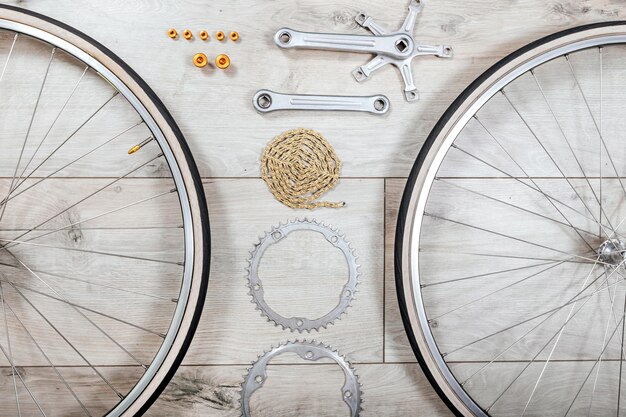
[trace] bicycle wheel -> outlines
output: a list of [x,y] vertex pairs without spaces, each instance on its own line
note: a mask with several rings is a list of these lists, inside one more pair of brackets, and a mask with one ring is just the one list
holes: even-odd
[[473,83],[456,100],[433,129],[417,159],[405,189],[397,225],[396,244],[396,282],[401,312],[410,343],[432,385],[457,416],[522,416],[623,415],[626,409],[624,326],[626,314],[625,256],[626,244],[626,154],[624,145],[626,90],[623,69],[626,59],[626,22],[610,22],[571,29],[534,42],[499,62]]
[[200,317],[207,286],[210,255],[208,217],[201,179],[181,132],[155,93],[122,61],[103,46],[74,29],[46,17],[14,7],[0,5],[0,120],[0,307],[0,363],[2,367],[0,415],[89,416],[93,415],[126,416],[142,414],[161,392],[178,367],[190,343]]

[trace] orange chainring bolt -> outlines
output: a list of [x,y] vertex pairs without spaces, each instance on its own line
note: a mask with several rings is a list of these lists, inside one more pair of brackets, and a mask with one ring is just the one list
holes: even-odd
[[190,40],[193,36],[193,35],[191,31],[192,30],[186,29],[185,30],[183,33],[183,37],[187,40]]
[[229,36],[232,41],[237,42],[240,38],[239,33],[235,31],[231,31]]
[[170,28],[168,31],[168,36],[172,39],[176,39],[178,37],[178,33],[175,28]]
[[199,32],[199,37],[203,40],[207,40],[209,37],[209,33],[205,30],[203,30]]
[[225,69],[229,67],[230,65],[230,58],[225,54],[219,54],[215,59],[215,63],[217,67],[221,69]]
[[218,41],[223,41],[225,39],[225,35],[224,32],[220,31],[218,31],[215,36]]
[[208,63],[208,61],[206,55],[202,53],[198,53],[194,55],[193,60],[194,65],[199,68],[205,67]]

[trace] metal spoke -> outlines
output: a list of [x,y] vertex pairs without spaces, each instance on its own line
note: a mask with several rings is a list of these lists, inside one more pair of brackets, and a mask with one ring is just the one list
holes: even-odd
[[[11,312],[16,320],[20,325],[29,337],[30,339],[55,372],[60,381],[61,381],[70,392],[75,399],[83,410],[87,416],[91,416],[91,414],[83,403],[59,371],[28,329],[7,301],[6,306]],[[1,288],[1,282],[0,284],[0,290]]]
[[[430,283],[426,283],[420,284],[420,288],[426,288],[446,284],[462,281],[470,280],[490,276],[503,274],[509,272],[514,272],[518,271],[547,265],[555,263],[560,261],[549,261],[547,262],[537,263],[520,267],[512,268],[486,273],[457,278],[441,281]],[[568,261],[566,260],[559,262],[565,263]]]
[[80,304],[62,299],[46,293],[23,285],[9,280],[3,279],[5,280],[0,279],[1,281],[11,285],[11,286],[23,289],[71,306],[76,307],[80,309],[112,320],[120,323],[143,331],[152,334],[161,338],[165,338],[165,334],[145,328],[141,326],[130,322],[93,309]]
[[[5,247],[8,249],[21,244],[26,243],[60,231],[72,228],[93,220],[142,204],[176,192],[177,192],[176,188],[133,202],[118,208],[101,213],[80,221],[74,222],[65,226],[58,228],[25,240],[10,244]],[[20,239],[18,238],[23,237],[27,233],[24,233],[14,240]],[[31,229],[30,232],[31,232],[37,229]]]
[[[626,329],[623,324],[626,324],[626,320],[622,320],[622,347],[620,351],[619,370],[619,380],[617,386],[617,417],[619,417],[620,411],[620,407],[622,396],[622,370],[624,363],[625,358],[626,360],[626,355],[624,355],[624,334],[626,333]],[[624,294],[624,311],[622,317],[622,319],[626,318],[626,294]]]
[[96,368],[67,338],[40,310],[36,307],[28,297],[26,297],[20,289],[10,281],[5,281],[20,295],[55,332],[69,345],[71,349],[75,351],[81,358],[94,372],[109,387],[121,400],[125,397],[118,391],[113,386]]
[[510,284],[500,288],[480,297],[467,302],[460,306],[454,308],[434,317],[430,318],[430,320],[438,320],[452,313],[467,307],[485,299],[504,290],[509,289],[521,283],[525,282],[546,272],[563,264],[565,262],[560,262],[547,267],[539,271],[525,277]]
[[[540,326],[555,314],[567,305],[574,304],[579,301],[575,299],[604,275],[608,276],[601,285],[608,280],[613,273],[607,275],[605,266],[604,272],[592,280],[592,282],[585,287],[575,295],[565,304],[559,307],[547,311],[524,320],[514,325],[505,328],[489,335],[482,337],[460,347],[446,353],[443,353],[442,356],[446,356],[459,351],[484,340],[496,335],[512,329],[547,314],[551,314],[515,341],[485,366],[481,368],[464,381],[462,385],[496,360],[520,341],[533,331]],[[601,264],[598,257],[594,262],[591,270],[585,281],[586,282],[593,271],[596,265]],[[620,221],[618,228],[626,221],[626,217]],[[591,295],[598,293],[601,290],[598,290]],[[613,272],[617,272],[618,268],[615,268]]]
[[15,188],[19,187],[21,183],[20,181],[24,175],[26,171],[39,151],[45,141],[61,116],[63,112],[78,88],[86,73],[89,67],[86,66],[79,79],[73,88],[69,96],[64,103],[62,107],[48,129],[41,140],[22,171],[20,173],[17,186]]
[[[608,314],[607,321],[603,338],[602,346],[605,346],[606,342],[608,345],[607,339],[609,330],[610,322],[611,317],[615,316],[611,313],[614,313],[613,307],[614,307],[615,298],[619,285],[614,286],[614,293],[612,298],[611,296],[611,302],[610,309]],[[601,353],[599,359],[595,377],[588,409],[587,415],[590,416],[593,405],[594,396],[597,386],[601,365],[603,353]],[[567,415],[569,412],[579,394],[582,390],[582,386],[578,393],[572,402],[568,410],[565,415]],[[618,272],[618,277],[616,277],[616,283],[620,283],[623,279]],[[609,297],[612,291],[608,288]],[[619,323],[615,324],[619,327]],[[625,300],[626,303],[626,297]]]
[[74,310],[118,347],[132,359],[145,369],[148,367],[140,361],[130,352],[98,325],[75,306],[73,306],[67,298],[37,274],[19,258],[15,256],[11,251],[6,251],[32,275],[36,278],[57,296],[67,302],[72,308]]
[[[530,72],[548,108],[550,113],[558,128],[569,150],[585,180],[589,188],[600,208],[600,216],[604,215],[608,224],[612,227],[609,217],[603,211],[602,205],[600,200],[596,194],[584,170],[582,165],[565,133],[563,128],[552,107],[540,83],[533,70],[530,71]],[[565,174],[560,169],[553,159],[553,162],[561,174],[565,177]],[[574,187],[570,184],[574,192],[578,194]],[[542,147],[544,146],[538,141]],[[550,157],[551,161],[552,157]],[[582,202],[582,198],[580,197]]]
[[569,58],[568,54],[564,56],[578,90],[580,93],[583,100],[588,111],[596,131],[598,133],[600,140],[606,151],[608,159],[615,173],[619,183],[623,191],[625,198],[626,196],[626,188],[625,188],[619,173],[613,160],[600,129],[596,121],[590,106],[579,82]]
[[[595,260],[584,256],[568,253],[564,251],[554,248],[509,235],[484,228],[466,223],[433,214],[424,212],[424,216],[446,221],[455,224],[461,225],[470,228],[478,230],[523,243],[541,248],[546,249],[572,257],[589,261],[593,262],[597,262],[604,265],[611,265],[604,262]],[[4,239],[0,239],[0,241],[4,241]]]
[[[556,337],[556,340],[552,348],[548,358],[545,362],[541,372],[534,386],[529,399],[524,409],[522,416],[530,403],[543,376],[553,354],[567,325],[584,307],[591,298],[587,298],[583,303],[578,310],[574,313],[574,308],[577,304],[573,304],[565,322],[551,338],[541,348],[528,364],[520,371],[514,379],[496,399],[487,407],[487,411],[493,407],[535,361],[540,354],[545,350]],[[613,272],[606,278],[605,282],[609,280]],[[623,261],[620,266],[624,263]]]
[[[475,114],[473,119],[480,124],[480,125],[494,142],[502,149],[513,162],[524,174],[534,186],[547,200],[572,228],[576,230],[564,213],[557,207],[555,203],[538,185],[534,180],[513,157],[501,143],[486,127],[478,118]],[[563,176],[563,177],[570,186],[591,216],[591,220],[599,224],[601,223],[596,219],[591,210],[586,204],[575,188],[573,186],[569,180],[559,169]],[[577,231],[576,231],[579,236],[590,249],[594,250],[585,238]],[[501,93],[508,101],[508,98],[501,89]],[[522,116],[518,114],[521,120],[526,123]],[[528,125],[527,127],[533,135],[534,134]],[[553,161],[555,165],[558,170],[558,165]],[[517,112],[516,107],[512,108]],[[541,144],[537,137],[536,140]],[[547,150],[545,150],[546,154]]]
[[58,173],[64,170],[75,163],[92,154],[106,145],[112,142],[122,136],[129,131],[133,129],[144,122],[138,122],[125,130],[109,139],[108,140],[75,159],[58,169],[32,183],[32,184],[27,187],[16,193],[14,192],[24,184],[28,179],[23,179],[14,187],[13,191],[7,199],[3,200],[4,203],[7,203],[17,197],[21,195],[25,192],[33,188],[44,181],[52,177]]
[[[541,326],[565,307],[571,304],[572,308],[570,311],[570,316],[578,301],[573,301],[553,310],[550,315],[542,320],[519,337],[496,356],[468,377],[462,384],[463,385],[480,373],[496,361],[535,330]],[[584,282],[582,290],[572,298],[575,299],[598,279],[606,274],[606,271],[593,280],[593,282],[586,287],[585,286],[594,269],[593,266]],[[583,304],[583,306],[590,300],[592,295],[599,293],[601,291],[596,291],[586,298]],[[602,285],[609,280],[609,276],[600,284]],[[516,327],[515,325],[510,328]],[[537,356],[541,353],[542,349]],[[566,322],[568,322],[569,316]]]
[[34,108],[30,118],[29,124],[24,138],[19,156],[12,177],[7,195],[3,201],[5,202],[0,207],[0,224],[5,213],[7,204],[6,200],[10,195],[13,190],[13,187],[17,178],[17,173],[19,169],[23,156],[31,131],[37,112],[44,87],[46,83],[51,65],[55,56],[56,48],[53,48],[46,69],[42,82],[40,86]]
[[[599,51],[600,85],[600,128],[602,133],[603,121],[603,62],[602,47],[599,47]],[[602,208],[602,190],[603,156],[603,152],[602,141],[599,141],[599,186],[600,204]],[[600,220],[600,224],[602,221],[602,210],[600,210]]]
[[[440,178],[436,178],[435,180],[449,185],[463,190],[471,193],[502,204],[511,207],[515,208],[519,210],[550,221],[573,229],[579,232],[586,233],[595,237],[597,234],[574,226],[569,222],[563,222],[550,217],[525,208],[496,198],[480,192],[475,191],[463,186],[454,183]],[[593,247],[591,245],[587,244],[592,251]]]
[[19,35],[18,33],[15,33],[7,58],[3,67],[2,73],[0,75],[0,82],[3,81],[10,59],[14,50],[15,45]]
[[139,170],[143,168],[157,159],[163,156],[161,153],[156,156],[134,168],[125,174],[121,176],[106,184],[90,194],[74,203],[61,211],[55,214],[44,221],[33,227],[28,230],[14,239],[17,240],[23,237],[61,215],[67,212],[78,205],[92,197],[111,186],[126,178]]
[[[455,254],[459,255],[463,255],[483,257],[490,257],[511,259],[534,260],[538,261],[555,262],[565,262],[583,264],[593,264],[593,261],[570,260],[562,259],[557,259],[537,257],[522,256],[487,253],[471,252],[455,251]],[[419,250],[420,253],[430,253],[449,254],[449,251],[439,251],[421,248]]]
[[9,359],[9,355],[1,343],[0,345],[0,350],[7,359],[8,360],[13,372],[16,374],[27,391],[31,399],[34,403],[38,409],[42,416],[47,417],[31,390],[28,386],[12,360]]
[[[59,145],[41,162],[25,177],[22,179],[22,183],[27,180],[37,171],[53,156],[86,125],[90,121],[120,93],[116,90],[115,93],[108,99],[97,109],[76,129]],[[0,207],[6,205],[8,197],[10,197],[10,193],[4,200],[0,201]]]
[[[74,248],[50,245],[7,239],[0,239],[0,242],[20,244],[58,250],[76,252],[93,254],[98,255],[115,257],[135,260],[158,263],[175,265],[180,266],[184,266],[184,262],[170,261],[165,260],[148,258],[102,251],[91,250],[78,248]],[[0,247],[0,251],[9,249],[6,247]]]
[[[0,299],[2,307],[3,312],[5,329],[8,349],[10,360],[13,360],[13,356],[9,333],[8,320],[6,312],[4,291],[1,282],[0,284]],[[12,370],[12,376],[15,394],[16,405],[18,416],[21,416],[21,410],[20,406],[15,373]]]
[[[596,366],[598,366],[598,372],[599,370],[599,366],[601,359],[609,344],[617,332],[621,325],[624,321],[624,316],[620,321],[615,327],[608,341],[606,341],[606,345],[603,341],[603,347],[601,352],[594,364],[581,385],[574,398],[570,405],[566,411],[564,417],[568,415],[581,392]],[[608,322],[607,324],[607,331],[608,329]],[[626,308],[626,302],[625,305]]]
[[[606,225],[601,224],[595,219],[590,217],[567,204],[544,192],[540,189],[526,183],[519,178],[513,176],[502,169],[498,168],[482,159],[474,155],[470,152],[464,149],[453,143],[451,146],[456,149],[478,161],[488,166],[510,178],[546,197],[550,200],[555,202],[569,209],[575,213],[601,226],[605,230],[605,234],[609,234],[606,230]],[[618,232],[617,235],[621,236]]]
[[[86,284],[110,289],[121,292],[132,294],[139,295],[149,298],[171,301],[177,300],[171,297],[166,297],[152,294],[148,294],[143,292],[121,288],[114,286],[88,280],[78,278],[74,277],[63,276],[56,274],[40,270],[33,268],[32,271],[39,274],[45,274],[45,275],[60,279],[86,283]],[[20,270],[18,266],[0,263],[0,267],[10,268]]]
[[605,275],[604,271],[592,280],[583,291],[580,291],[571,298],[565,303],[561,305],[542,312],[492,333],[474,340],[450,351],[442,353],[442,356],[448,356],[480,342],[484,341],[492,337],[503,333],[530,322],[541,317],[548,315],[550,316],[547,317],[517,340],[497,356],[491,363],[495,361],[499,357],[536,328],[538,327],[562,309],[579,301],[585,300],[597,294],[606,288],[601,286],[607,282],[608,278],[602,281],[600,289],[593,291],[591,294],[581,297],[581,294],[585,291],[598,280]]

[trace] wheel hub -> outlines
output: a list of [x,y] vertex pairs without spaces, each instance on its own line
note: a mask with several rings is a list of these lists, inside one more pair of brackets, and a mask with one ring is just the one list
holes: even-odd
[[622,241],[618,239],[610,239],[606,241],[599,247],[598,252],[599,260],[605,263],[616,265],[623,263],[626,258],[626,244]]

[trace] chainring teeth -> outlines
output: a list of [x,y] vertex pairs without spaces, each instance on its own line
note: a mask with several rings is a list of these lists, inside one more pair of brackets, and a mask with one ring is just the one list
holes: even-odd
[[267,366],[272,359],[285,353],[294,353],[304,360],[314,362],[324,358],[333,360],[344,372],[345,381],[341,389],[342,399],[349,407],[351,411],[351,417],[358,417],[362,410],[363,396],[362,385],[352,364],[332,346],[313,340],[297,340],[289,341],[278,345],[265,352],[257,358],[247,370],[241,385],[241,391],[239,402],[242,412],[242,417],[250,417],[249,402],[251,396],[262,387],[267,378]]
[[[304,218],[303,220],[297,219],[271,227],[270,231],[261,236],[251,252],[246,269],[249,289],[248,294],[252,297],[251,301],[266,319],[284,330],[297,331],[301,333],[305,331],[309,333],[313,330],[318,331],[322,328],[326,329],[330,325],[341,319],[356,298],[358,290],[360,271],[360,266],[357,262],[356,252],[345,238],[345,234],[341,234],[338,229],[333,229],[332,226],[313,219]],[[313,319],[302,317],[285,317],[279,314],[270,307],[265,300],[262,282],[258,274],[258,268],[264,252],[269,246],[278,242],[287,237],[290,233],[303,230],[317,232],[323,235],[328,242],[343,253],[348,266],[349,276],[348,280],[342,288],[337,305],[327,313],[319,318]]]

